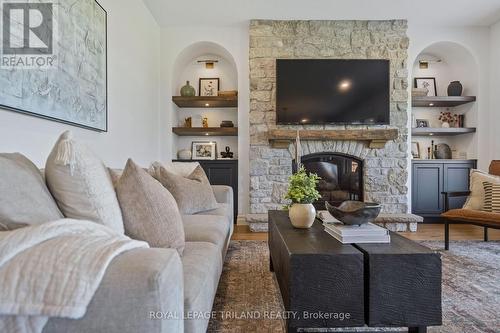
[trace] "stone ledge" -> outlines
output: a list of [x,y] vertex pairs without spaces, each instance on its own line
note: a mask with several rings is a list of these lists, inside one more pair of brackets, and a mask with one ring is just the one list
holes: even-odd
[[[418,228],[418,224],[423,222],[423,217],[412,214],[380,214],[378,218],[375,221],[376,224],[381,226],[391,231],[396,232],[416,232]],[[249,225],[249,227],[252,232],[261,233],[268,232],[268,214],[248,214],[246,217],[246,221]]]

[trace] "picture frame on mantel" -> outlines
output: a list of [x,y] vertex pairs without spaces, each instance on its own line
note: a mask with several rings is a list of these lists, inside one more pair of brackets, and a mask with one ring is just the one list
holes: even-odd
[[216,142],[211,142],[207,141],[205,142],[192,142],[192,159],[195,160],[215,160],[217,156],[217,146]]

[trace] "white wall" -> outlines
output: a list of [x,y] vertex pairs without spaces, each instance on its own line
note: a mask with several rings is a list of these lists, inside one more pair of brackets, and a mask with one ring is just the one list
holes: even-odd
[[490,139],[491,145],[490,150],[490,159],[500,160],[500,85],[500,21],[491,27],[490,34],[490,93],[491,97],[490,110],[490,115],[491,119],[490,124]]
[[68,129],[72,130],[76,138],[87,143],[110,167],[123,167],[128,157],[132,157],[139,163],[145,165],[159,157],[159,70],[160,63],[159,52],[160,28],[141,0],[99,0],[100,4],[105,8],[108,14],[108,108],[109,132],[100,133],[0,109],[0,152],[21,152],[30,158],[39,166],[43,166],[46,158],[59,134]]
[[173,84],[177,84],[176,62],[181,53],[195,43],[204,42],[212,42],[225,49],[234,60],[237,72],[237,88],[239,92],[238,99],[238,125],[239,131],[238,144],[239,168],[239,213],[248,213],[249,199],[249,122],[248,118],[249,108],[249,63],[248,50],[249,44],[248,21],[240,25],[227,27],[175,27],[161,28],[161,96],[160,111],[161,136],[160,145],[162,161],[169,161],[175,154],[172,149],[172,144],[174,137],[171,131],[171,127],[176,124],[178,118],[174,115],[175,107],[171,100],[172,93],[177,91],[178,87],[172,87]]

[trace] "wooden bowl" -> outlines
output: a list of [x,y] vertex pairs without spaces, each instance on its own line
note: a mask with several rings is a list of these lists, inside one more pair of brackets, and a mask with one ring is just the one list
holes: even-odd
[[327,202],[325,202],[326,208],[330,213],[334,217],[346,225],[361,225],[374,222],[373,221],[377,218],[380,213],[382,206],[376,203],[368,203],[357,201],[345,201],[338,207],[333,206]]

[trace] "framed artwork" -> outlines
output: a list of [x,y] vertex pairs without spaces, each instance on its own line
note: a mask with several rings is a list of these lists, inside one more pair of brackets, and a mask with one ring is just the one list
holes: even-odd
[[419,128],[428,128],[429,126],[429,121],[426,119],[416,119],[416,127]]
[[414,80],[414,84],[415,88],[423,88],[428,89],[427,97],[428,96],[437,96],[437,94],[436,81],[434,77],[423,77],[421,78],[415,78]]
[[[35,57],[37,66],[24,64],[18,65],[0,66],[0,109],[17,112],[101,132],[108,132],[107,53],[107,12],[96,0],[80,0],[71,2],[65,1],[59,11],[48,7],[40,11],[43,31],[38,31],[36,37],[41,41],[35,50],[27,44],[12,57]],[[42,6],[53,6],[50,2]],[[42,60],[46,60],[41,68]],[[66,11],[67,7],[72,9]]]
[[215,160],[217,155],[217,144],[214,142],[193,142],[192,145],[192,159],[195,160]]
[[412,142],[411,145],[411,153],[414,159],[420,159],[420,147],[418,142]]
[[218,96],[220,79],[218,78],[200,78],[199,81],[199,96]]

